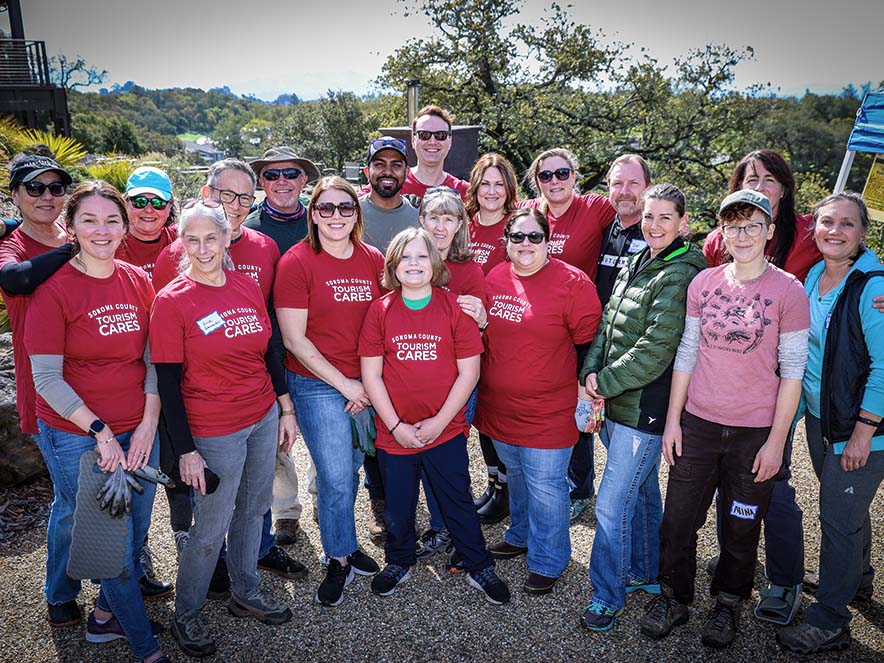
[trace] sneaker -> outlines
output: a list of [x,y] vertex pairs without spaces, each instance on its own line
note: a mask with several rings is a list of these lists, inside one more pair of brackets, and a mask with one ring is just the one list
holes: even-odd
[[231,589],[231,583],[225,559],[218,557],[216,563],[207,593],[208,600],[225,600],[230,597]]
[[370,503],[369,528],[368,526],[370,540],[376,545],[382,546],[386,542],[387,532],[384,515],[385,507],[385,502],[382,498],[378,500],[372,499]]
[[637,580],[630,578],[625,590],[627,594],[641,591],[642,592],[652,595],[659,595],[661,592],[661,585],[657,582]]
[[180,557],[183,550],[187,543],[189,537],[189,533],[185,529],[180,531],[173,531],[173,533],[176,549],[176,556],[178,561],[180,562]]
[[590,505],[591,501],[589,498],[579,498],[570,500],[569,515],[569,524],[572,525],[576,523]]
[[79,606],[75,600],[71,600],[60,604],[47,604],[48,614],[48,620],[51,627],[56,628],[71,626],[78,624],[82,618],[82,614]]
[[405,567],[393,564],[388,564],[380,573],[374,576],[371,583],[371,591],[375,594],[382,596],[387,596],[395,593],[397,586],[406,581],[411,577],[411,567]]
[[[376,561],[371,557],[362,551],[358,549],[353,553],[345,558],[353,568],[355,574],[363,576],[372,576],[379,572],[380,568]],[[320,560],[321,565],[327,567],[330,559],[327,555],[323,554]]]
[[579,621],[581,627],[588,630],[600,632],[609,630],[614,626],[615,618],[622,614],[623,610],[622,607],[616,610],[610,610],[593,600],[584,611]]
[[143,599],[153,599],[162,597],[171,594],[174,590],[174,585],[151,577],[147,575],[143,575],[138,581],[139,588]]
[[[95,617],[93,610],[89,615],[87,622],[85,633],[85,640],[91,643],[104,643],[119,639],[128,640],[121,625],[115,616],[111,616],[105,623],[99,623]],[[163,630],[162,624],[156,621],[150,620],[150,624],[152,633],[155,638],[161,634]]]
[[528,551],[528,547],[515,546],[504,540],[502,540],[487,548],[489,552],[494,559],[509,559],[527,554]]
[[511,595],[508,587],[497,575],[494,570],[493,566],[489,566],[479,571],[471,571],[468,575],[468,585],[483,591],[487,601],[495,605],[501,605],[510,601]]
[[305,578],[308,574],[308,570],[306,566],[290,557],[280,546],[274,545],[265,556],[259,559],[257,565],[259,569],[271,572],[285,579],[292,580],[299,580]]
[[274,522],[275,539],[277,545],[293,545],[296,543],[300,529],[300,524],[298,519],[279,519]]
[[183,652],[190,656],[199,658],[209,656],[216,652],[216,646],[204,624],[198,612],[193,611],[187,613],[180,617],[176,617],[172,620],[171,631]]
[[146,542],[145,542],[141,550],[139,559],[142,570],[148,578],[155,578],[154,557],[151,549]]
[[738,629],[740,605],[742,601],[739,597],[720,591],[715,605],[708,616],[701,635],[701,641],[704,645],[718,649],[723,649],[728,647],[733,643]]
[[273,600],[258,589],[247,597],[241,597],[232,591],[227,610],[233,615],[240,618],[252,617],[263,623],[270,625],[278,625],[288,622],[292,617],[292,613],[288,606]]
[[777,634],[777,639],[781,646],[787,650],[798,654],[807,655],[828,651],[833,651],[846,649],[850,646],[851,636],[850,628],[846,626],[841,629],[822,629],[805,623],[803,624],[782,629]]
[[355,568],[351,563],[343,568],[337,559],[330,559],[328,565],[327,572],[324,580],[320,584],[315,597],[315,601],[320,604],[333,607],[340,605],[344,599],[344,590],[352,581],[355,575]]
[[690,615],[688,606],[677,601],[666,591],[661,591],[660,595],[651,600],[645,607],[645,614],[640,623],[640,629],[642,633],[654,639],[660,639],[669,635],[672,629],[688,622]]
[[449,573],[456,574],[462,573],[465,571],[464,560],[463,556],[455,549],[453,549],[448,556],[446,565]]
[[453,541],[450,534],[446,529],[439,530],[428,529],[420,537],[417,543],[416,550],[416,560],[426,559],[438,553],[447,553],[453,546]]

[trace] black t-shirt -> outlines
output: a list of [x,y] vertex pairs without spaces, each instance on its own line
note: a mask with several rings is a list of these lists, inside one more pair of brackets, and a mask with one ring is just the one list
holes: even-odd
[[617,276],[629,257],[643,250],[647,245],[642,235],[640,222],[624,229],[618,214],[605,231],[600,254],[596,283],[598,295],[603,308],[610,299]]

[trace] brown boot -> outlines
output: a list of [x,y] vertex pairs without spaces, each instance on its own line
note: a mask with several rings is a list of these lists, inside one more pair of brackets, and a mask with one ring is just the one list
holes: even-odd
[[384,518],[385,500],[370,500],[371,512],[369,526],[369,533],[371,541],[376,545],[382,546],[386,541],[387,532]]

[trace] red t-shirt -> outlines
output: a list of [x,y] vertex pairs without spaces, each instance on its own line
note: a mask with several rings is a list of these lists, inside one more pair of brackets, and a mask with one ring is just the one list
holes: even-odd
[[151,362],[183,364],[182,393],[191,431],[197,437],[212,437],[231,434],[259,421],[268,413],[276,398],[264,359],[271,333],[269,318],[261,290],[248,275],[227,271],[225,285],[215,287],[193,281],[184,274],[177,277],[158,294],[151,312],[150,326]]
[[[383,381],[398,416],[408,423],[412,424],[436,415],[444,404],[458,375],[457,360],[482,354],[483,347],[478,328],[472,319],[462,313],[454,295],[434,287],[430,302],[422,309],[417,311],[406,308],[399,292],[392,292],[372,303],[365,317],[359,340],[359,355],[367,357],[383,356]],[[380,417],[376,418],[377,436],[375,446],[391,454],[401,455],[418,453],[448,441],[459,434],[468,434],[464,405],[433,443],[418,449],[403,448],[388,431]]]
[[147,242],[139,240],[130,234],[125,237],[116,251],[115,258],[141,268],[152,278],[156,261],[160,253],[177,238],[177,225],[164,226],[157,240]]
[[[822,259],[821,255],[814,240],[814,222],[812,214],[806,215],[796,215],[796,231],[793,243],[787,255],[783,271],[792,274],[802,282],[804,282],[811,267]],[[707,237],[703,247],[703,252],[710,267],[716,267],[726,262],[725,248],[720,228],[715,228]],[[766,250],[770,250],[772,246],[772,240],[767,243]],[[767,255],[768,261],[772,257]]]
[[[606,197],[591,193],[581,195],[575,195],[571,204],[561,217],[553,217],[551,212],[547,213],[551,235],[548,248],[550,257],[557,258],[584,271],[594,282],[596,275],[604,232],[617,213]],[[538,207],[541,200],[537,198],[518,202],[519,207]]]
[[[38,434],[35,411],[36,395],[28,352],[24,343],[26,319],[33,295],[12,295],[2,292],[11,324],[13,337],[13,355],[15,367],[16,395],[16,404],[20,419],[20,428],[23,433],[34,435]],[[0,268],[9,263],[16,263],[25,261],[56,248],[36,241],[18,228],[0,242]]]
[[489,226],[484,226],[479,223],[477,217],[470,221],[469,228],[471,247],[474,253],[474,261],[480,265],[484,273],[488,274],[492,268],[506,260],[506,251],[503,239],[503,232],[510,215],[508,215],[497,223]]
[[[144,384],[146,369],[143,357],[148,336],[148,319],[155,292],[145,271],[115,259],[115,271],[107,278],[90,277],[67,263],[35,291],[25,327],[26,346],[29,355],[63,355],[63,378],[85,404],[116,433],[133,431],[142,420],[145,401]],[[83,430],[57,413],[39,394],[36,398],[36,416],[54,429],[82,435]]]
[[[359,356],[357,350],[359,331],[371,302],[382,294],[380,280],[384,265],[384,257],[376,248],[360,243],[353,243],[353,253],[349,258],[341,259],[332,256],[322,249],[318,254],[305,241],[297,244],[284,254],[278,265],[274,288],[274,300],[276,308],[308,309],[306,336],[326,359],[347,378],[354,379],[360,376]],[[306,377],[317,378],[287,350],[285,362],[287,369]]]
[[486,278],[489,325],[484,334],[486,349],[483,356],[475,425],[480,432],[512,445],[538,448],[566,448],[576,444],[578,435],[573,416],[577,401],[577,358],[575,345],[592,342],[601,316],[601,307],[594,285],[583,272],[559,260],[552,259],[541,270],[525,278],[515,275],[510,264],[497,265]]
[[[228,250],[236,271],[250,276],[260,285],[266,304],[269,300],[274,280],[276,264],[279,259],[279,250],[274,240],[257,231],[243,227],[241,236],[232,242]],[[178,276],[178,269],[184,250],[180,238],[176,240],[164,249],[157,258],[153,274],[154,287],[158,291]]]
[[480,298],[484,304],[486,302],[485,279],[481,266],[472,260],[456,263],[446,260],[445,264],[449,272],[450,278],[445,288],[455,295],[470,295]]

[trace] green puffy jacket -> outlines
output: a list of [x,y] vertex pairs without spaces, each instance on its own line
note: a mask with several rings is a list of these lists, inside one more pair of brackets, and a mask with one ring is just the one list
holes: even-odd
[[589,373],[596,373],[600,392],[606,399],[606,418],[647,433],[662,435],[668,404],[673,362],[684,327],[688,285],[699,272],[708,265],[700,249],[680,238],[651,260],[648,248],[631,257],[618,276],[593,342],[580,373],[581,384]]

